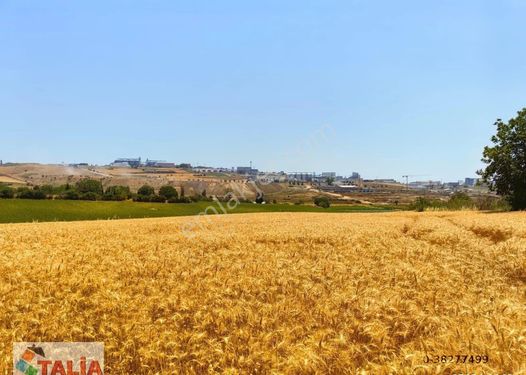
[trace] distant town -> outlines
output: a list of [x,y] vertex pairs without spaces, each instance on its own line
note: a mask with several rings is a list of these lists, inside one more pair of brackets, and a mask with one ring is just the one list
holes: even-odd
[[[410,181],[411,175],[403,175],[401,181],[393,178],[375,179],[363,179],[358,171],[346,176],[339,175],[335,172],[327,171],[322,172],[292,171],[287,172],[261,171],[253,167],[251,161],[249,166],[225,167],[193,166],[189,163],[178,163],[147,159],[143,161],[141,157],[135,158],[117,158],[107,166],[119,168],[151,168],[156,170],[166,168],[178,168],[187,170],[188,172],[204,174],[211,173],[221,173],[236,174],[245,178],[250,181],[255,181],[263,183],[307,183],[315,185],[321,190],[339,193],[343,193],[355,191],[365,192],[377,190],[383,188],[391,189],[402,184],[406,189],[452,192],[474,188],[478,186],[483,187],[479,178],[473,177],[467,177],[462,180],[446,182],[435,180],[418,180]],[[89,163],[73,163],[71,167],[88,167]]]

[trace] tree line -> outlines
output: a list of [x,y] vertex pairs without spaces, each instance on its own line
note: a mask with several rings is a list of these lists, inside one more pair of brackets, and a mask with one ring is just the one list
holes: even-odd
[[58,186],[46,185],[14,188],[7,186],[0,186],[0,199],[53,199],[76,200],[84,200],[95,201],[99,200],[112,201],[123,201],[131,199],[138,202],[181,203],[188,203],[212,199],[206,196],[206,189],[200,194],[189,196],[185,196],[184,186],[179,193],[175,187],[168,185],[161,186],[157,192],[154,187],[147,184],[140,187],[136,193],[132,193],[129,186],[119,185],[115,185],[104,188],[101,181],[94,179],[83,179],[73,184],[66,184]]

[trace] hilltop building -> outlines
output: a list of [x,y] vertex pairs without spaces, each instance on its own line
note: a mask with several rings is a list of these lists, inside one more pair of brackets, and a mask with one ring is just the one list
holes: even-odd
[[288,174],[288,179],[289,181],[308,182],[312,182],[315,176],[316,175],[312,172],[292,172]]
[[287,182],[288,178],[287,179],[287,174],[283,172],[266,172],[264,173],[260,172],[256,178],[257,181],[268,184],[269,183],[282,183]]
[[160,160],[151,160],[147,159],[145,163],[145,166],[149,167],[162,168],[172,168],[176,167],[176,164],[172,162],[168,162]]
[[138,158],[121,158],[117,159],[112,163],[109,165],[113,166],[128,167],[137,168],[141,166],[141,159],[140,157]]
[[238,166],[236,169],[236,173],[244,175],[253,175],[251,176],[257,175],[259,171],[258,170],[251,167],[246,167]]

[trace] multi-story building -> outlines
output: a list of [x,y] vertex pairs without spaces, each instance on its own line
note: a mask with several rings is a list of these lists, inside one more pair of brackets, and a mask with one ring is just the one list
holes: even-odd
[[479,179],[480,178],[465,178],[464,185],[468,187],[473,187],[478,183]]
[[314,173],[310,172],[290,172],[292,173],[288,173],[288,180],[291,181],[308,182],[312,182],[315,176]]

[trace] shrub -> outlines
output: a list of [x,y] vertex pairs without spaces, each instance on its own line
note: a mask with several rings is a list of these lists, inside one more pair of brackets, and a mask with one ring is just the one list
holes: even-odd
[[162,196],[156,195],[151,195],[153,196],[149,196],[150,202],[163,203],[167,202],[166,201],[166,198]]
[[79,193],[83,194],[84,193],[94,193],[98,195],[102,195],[103,193],[103,189],[102,182],[98,180],[86,178],[81,180],[76,183],[76,189]]
[[28,191],[31,190],[29,187],[18,187],[16,190],[17,197],[20,194]]
[[479,196],[475,201],[475,205],[478,210],[504,211],[510,211],[511,207],[509,203],[506,199],[501,197],[483,196]]
[[177,199],[175,203],[190,203],[193,201],[188,197],[183,196],[178,199]]
[[206,190],[202,190],[204,191],[200,194],[192,196],[191,199],[193,202],[204,201],[213,201],[213,198],[211,197],[207,197],[206,194]]
[[475,205],[473,200],[466,193],[460,192],[455,192],[450,198],[448,202],[447,203],[447,208],[453,210],[458,210],[466,208],[474,208]]
[[80,199],[84,200],[95,201],[99,198],[99,195],[93,192],[88,192],[80,194]]
[[431,207],[432,204],[430,200],[424,197],[417,197],[414,203],[413,202],[413,207],[416,211],[421,212],[423,212],[426,208]]
[[64,193],[67,191],[76,191],[75,187],[69,184],[65,184],[55,187],[53,187],[53,193],[58,195],[61,197],[63,193]]
[[315,205],[319,207],[325,208],[329,208],[330,206],[330,201],[328,197],[324,196],[318,196],[313,199]]
[[196,198],[194,197],[181,197],[177,198],[172,198],[166,201],[169,203],[181,203],[185,204],[189,203],[196,202],[194,199]]
[[40,190],[46,194],[47,195],[53,195],[55,191],[55,188],[51,185],[42,185],[39,190]]
[[138,189],[137,194],[143,196],[150,196],[155,194],[155,191],[153,187],[149,185],[145,184]]
[[76,190],[71,189],[65,191],[60,195],[60,199],[69,200],[78,200],[80,199],[80,195],[79,194]]
[[0,186],[0,199],[9,199],[14,198],[15,194],[15,190],[13,188],[6,186]]
[[446,202],[441,200],[437,199],[432,200],[425,197],[418,197],[411,206],[411,208],[419,212],[425,211],[426,209],[443,210],[453,210],[472,209],[476,208],[476,205],[472,198],[466,194],[462,192],[455,192]]
[[23,199],[46,199],[46,194],[42,191],[37,188],[32,190],[28,188],[22,188],[24,189],[19,189],[19,191],[17,195],[18,198]]
[[21,187],[16,190],[16,197],[20,199],[45,199],[45,194],[39,190],[38,191],[38,187],[34,188],[25,187]]
[[139,194],[133,197],[133,201],[138,202],[151,202],[162,203],[166,202],[166,198],[162,196],[156,195],[141,195]]
[[150,196],[140,195],[136,195],[133,197],[133,201],[138,202],[150,202]]
[[163,186],[159,189],[159,196],[161,196],[168,200],[170,199],[177,198],[178,198],[178,193],[176,189],[173,186],[167,185]]
[[121,201],[123,201],[129,199],[132,195],[129,187],[127,186],[122,186],[117,185],[113,186],[109,186],[106,190],[103,197],[104,200]]

